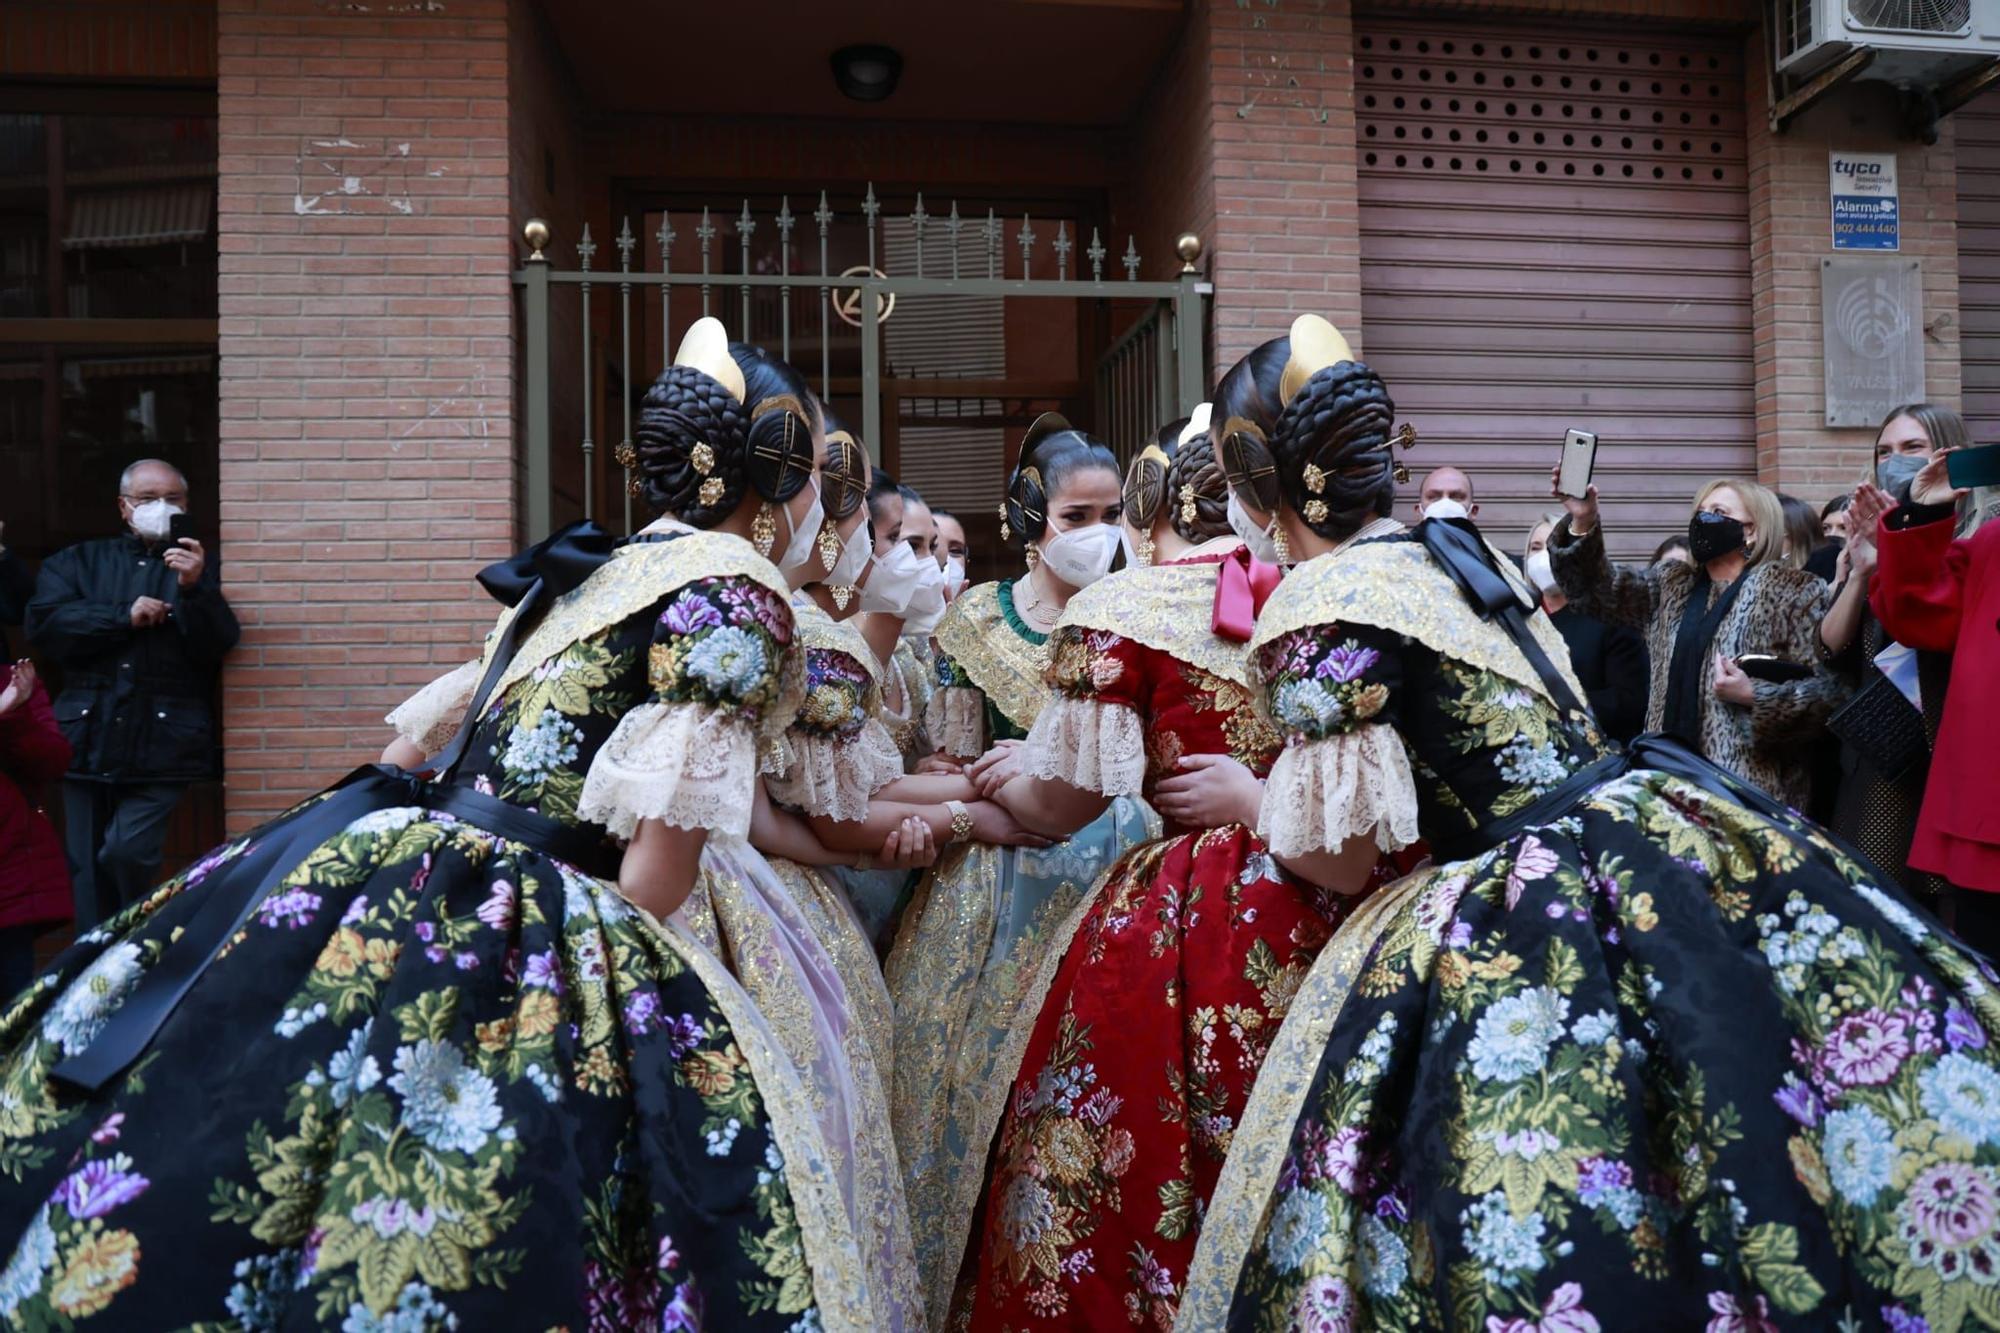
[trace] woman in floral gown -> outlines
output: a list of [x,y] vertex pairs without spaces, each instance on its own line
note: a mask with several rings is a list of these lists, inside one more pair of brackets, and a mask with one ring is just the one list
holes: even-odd
[[214,852],[72,948],[0,1017],[0,1318],[8,1327],[477,1328],[875,1328],[867,1283],[803,1088],[762,1018],[715,957],[667,917],[687,894],[707,841],[747,831],[757,754],[798,706],[800,673],[784,579],[743,537],[778,512],[796,523],[814,460],[783,403],[801,386],[705,321],[655,390],[674,394],[689,428],[640,465],[647,496],[672,515],[627,545],[574,529],[481,576],[513,606],[477,661],[429,686],[392,718],[403,736],[384,758],[413,765],[443,746],[432,783],[384,764]]
[[993,1152],[978,1247],[968,1262],[972,1329],[1170,1328],[1207,1201],[1261,1062],[1304,975],[1351,900],[1283,876],[1249,827],[1280,736],[1256,713],[1247,684],[1247,647],[1257,607],[1278,583],[1278,569],[1252,561],[1225,521],[1226,487],[1206,431],[1205,414],[1182,444],[1178,424],[1133,462],[1124,487],[1124,516],[1146,563],[1072,596],[1051,638],[1050,694],[1026,743],[1023,770],[999,796],[1025,822],[1055,835],[1088,823],[1113,796],[1143,794],[1166,820],[1165,836],[1128,851],[1093,888],[1065,934],[1058,934],[1023,1004],[1002,1068],[1017,1071]]
[[[1013,1069],[998,1062],[1023,989],[1041,962],[1048,936],[1068,919],[1089,887],[1121,852],[1151,835],[1154,818],[1139,800],[1119,796],[1101,816],[1068,839],[1046,848],[996,846],[981,838],[944,852],[905,912],[886,970],[896,1010],[893,1116],[908,1191],[920,1273],[933,1326],[942,1324],[982,1190],[986,1149],[998,1124]],[[930,734],[945,754],[979,769],[985,791],[997,791],[1019,766],[1018,747],[1044,703],[1048,634],[1071,594],[1108,569],[1117,541],[1121,479],[1110,451],[1050,413],[1030,427],[1008,487],[1006,532],[1030,551],[1027,577],[968,588],[955,599],[937,631],[939,685],[927,715]]]
[[1583,708],[1558,635],[1471,526],[1433,520],[1412,533],[1390,521],[1392,405],[1380,380],[1311,316],[1231,370],[1217,392],[1216,433],[1247,531],[1305,558],[1266,604],[1252,646],[1255,677],[1288,742],[1270,777],[1259,823],[1276,856],[1300,876],[1338,891],[1356,887],[1381,853],[1423,835],[1446,862],[1373,895],[1319,956],[1266,1063],[1217,1188],[1179,1315],[1183,1329],[1437,1328],[1587,1333],[1599,1330],[1952,1329],[2000,1325],[2000,1010],[1985,965],[1910,905],[1906,896],[1799,817],[1670,743],[1612,752]]

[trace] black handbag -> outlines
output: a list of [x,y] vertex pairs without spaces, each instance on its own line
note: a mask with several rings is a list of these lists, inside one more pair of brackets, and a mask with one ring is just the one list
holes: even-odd
[[1901,780],[1929,756],[1929,743],[1922,713],[1889,678],[1879,673],[1827,719],[1827,728],[1891,782]]

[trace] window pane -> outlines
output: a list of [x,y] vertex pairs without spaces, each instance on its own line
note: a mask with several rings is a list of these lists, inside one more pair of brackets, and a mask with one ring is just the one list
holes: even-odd
[[46,266],[48,223],[48,184],[46,166],[46,125],[40,115],[0,115],[0,318],[41,316],[48,313]]
[[217,307],[215,204],[217,169],[214,117],[63,117],[61,123],[64,171],[64,255],[67,314],[72,317],[214,317]]
[[[218,387],[214,355],[170,349],[125,348],[56,357],[40,347],[8,352],[0,362],[0,522],[5,522],[5,542],[33,560],[80,540],[117,532],[116,496],[119,473],[134,460],[153,456],[172,462],[188,476],[197,536],[213,537],[216,506]],[[44,430],[45,388],[51,370],[55,381],[56,438],[49,441]]]

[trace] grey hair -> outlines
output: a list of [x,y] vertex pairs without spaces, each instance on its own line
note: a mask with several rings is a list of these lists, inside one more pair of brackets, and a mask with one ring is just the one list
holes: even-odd
[[174,474],[182,491],[186,491],[188,487],[186,476],[181,470],[165,460],[154,458],[136,460],[126,467],[121,473],[118,484],[119,495],[126,494],[134,476],[139,470],[149,467],[160,467],[165,468]]

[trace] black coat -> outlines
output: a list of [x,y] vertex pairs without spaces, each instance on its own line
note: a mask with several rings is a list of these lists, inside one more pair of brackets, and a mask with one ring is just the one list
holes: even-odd
[[[31,644],[62,668],[64,687],[55,704],[56,721],[75,751],[69,776],[102,781],[194,781],[214,775],[218,756],[211,702],[216,667],[241,636],[238,622],[220,591],[218,557],[210,550],[202,578],[190,588],[179,588],[177,574],[160,559],[159,549],[129,534],[68,547],[45,560],[25,619]],[[174,610],[164,625],[133,629],[129,609],[143,595],[170,602]]]
[[1626,627],[1609,625],[1566,607],[1550,617],[1569,647],[1573,669],[1586,692],[1589,705],[1605,733],[1622,742],[1637,736],[1645,725],[1650,679],[1650,663],[1644,638]]

